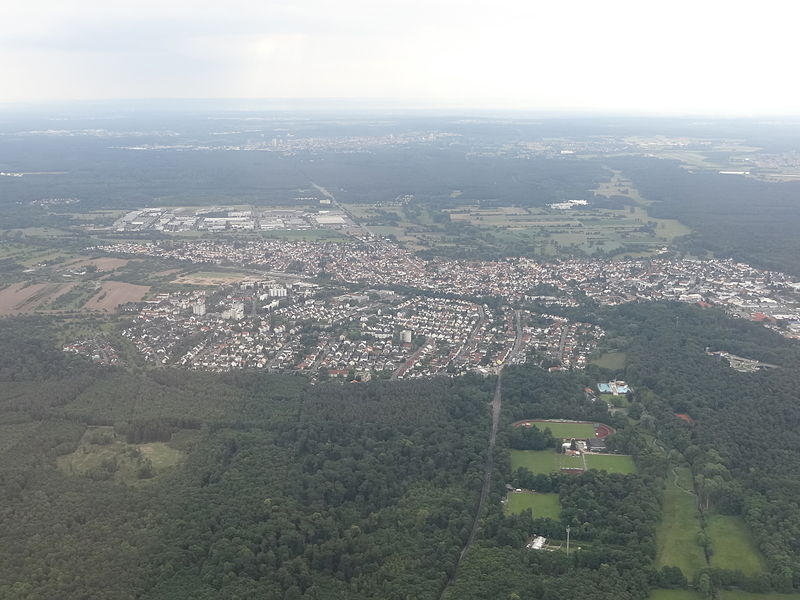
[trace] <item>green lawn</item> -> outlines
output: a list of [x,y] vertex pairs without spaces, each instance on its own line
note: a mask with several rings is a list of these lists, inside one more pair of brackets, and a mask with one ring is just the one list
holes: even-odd
[[664,494],[662,519],[658,526],[656,534],[657,550],[655,565],[659,568],[666,566],[678,566],[688,579],[692,580],[700,569],[706,566],[704,551],[697,543],[697,535],[700,529],[700,525],[694,496],[683,489],[692,489],[691,474],[687,467],[677,468],[678,486],[671,475],[668,479]]
[[549,429],[554,437],[559,438],[576,438],[583,439],[595,437],[594,424],[561,422],[537,422],[533,424],[540,430]]
[[707,521],[707,531],[713,545],[712,566],[732,570],[739,570],[748,575],[765,571],[764,561],[753,540],[743,520],[739,517],[723,515],[713,515]]
[[557,520],[560,514],[559,494],[553,493],[515,492],[509,492],[505,509],[506,514],[519,514],[527,509],[531,509],[534,518],[549,518]]
[[519,468],[525,468],[534,473],[541,474],[546,474],[558,470],[558,455],[552,450],[531,451],[515,450],[511,450],[510,458],[512,470],[516,471]]
[[601,455],[585,454],[587,469],[605,470],[611,473],[631,474],[636,473],[636,468],[631,456],[621,455]]
[[531,451],[511,450],[511,461],[512,471],[521,467],[538,474],[545,474],[558,471],[562,468],[572,468],[583,469],[583,461],[582,457],[570,456],[559,454],[552,450]]
[[592,360],[591,363],[596,365],[599,367],[614,370],[621,370],[625,368],[626,362],[626,352],[621,352],[613,351],[611,352],[606,352],[597,358]]
[[739,590],[723,590],[721,594],[721,600],[800,600],[800,594],[786,594],[770,593],[760,594],[747,592]]
[[703,600],[704,597],[696,591],[687,589],[656,589],[651,590],[650,597],[651,600]]

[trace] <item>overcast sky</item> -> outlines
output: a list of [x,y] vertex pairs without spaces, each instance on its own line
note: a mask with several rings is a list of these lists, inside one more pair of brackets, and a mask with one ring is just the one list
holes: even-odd
[[0,24],[0,102],[93,99],[164,98],[332,98],[365,99],[411,106],[709,113],[714,114],[800,114],[797,31],[800,8],[795,2],[691,0],[582,1],[358,0],[190,0],[3,0]]

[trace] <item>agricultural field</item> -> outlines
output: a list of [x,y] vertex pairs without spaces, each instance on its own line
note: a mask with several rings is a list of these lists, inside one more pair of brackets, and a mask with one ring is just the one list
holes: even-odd
[[100,290],[84,304],[83,308],[89,310],[98,310],[106,312],[113,312],[119,305],[131,302],[138,302],[142,300],[149,291],[151,287],[116,281],[103,281]]
[[33,312],[48,307],[49,303],[55,300],[60,296],[67,293],[76,284],[70,283],[37,283],[33,284],[21,283],[15,283],[0,290],[0,315],[13,315]]
[[188,285],[209,286],[214,286],[223,285],[236,282],[253,277],[252,274],[241,272],[213,271],[201,271],[180,276],[172,281],[171,283]]
[[73,453],[58,458],[57,463],[62,472],[69,475],[85,477],[95,480],[111,480],[132,484],[149,479],[182,462],[185,456],[183,451],[173,448],[169,443],[155,442],[140,444],[129,444],[114,433],[113,427],[88,427],[77,448]]
[[533,518],[550,518],[554,520],[558,520],[560,513],[559,495],[554,493],[516,492],[509,492],[505,509],[506,514],[519,514],[528,509],[532,510]]
[[733,570],[739,570],[748,575],[766,571],[764,560],[757,548],[743,520],[739,517],[723,515],[713,515],[707,519],[706,528],[712,542],[713,552],[711,559],[711,566],[719,568]]
[[587,468],[589,469],[604,470],[610,473],[632,474],[636,473],[636,467],[631,456],[623,455],[611,455],[585,454],[584,456]]
[[609,351],[604,353],[598,357],[589,361],[593,364],[599,367],[611,370],[621,370],[625,368],[626,364],[626,352]]
[[678,566],[688,579],[692,580],[700,569],[706,566],[705,554],[701,546],[697,544],[697,535],[700,530],[700,523],[694,495],[686,490],[692,490],[691,474],[687,466],[675,469],[675,475],[669,477],[665,487],[662,518],[656,532],[657,550],[655,565],[659,568],[666,566]]
[[539,430],[549,429],[554,437],[559,438],[570,438],[587,439],[595,437],[595,431],[594,424],[590,423],[570,422],[544,421],[531,421]]

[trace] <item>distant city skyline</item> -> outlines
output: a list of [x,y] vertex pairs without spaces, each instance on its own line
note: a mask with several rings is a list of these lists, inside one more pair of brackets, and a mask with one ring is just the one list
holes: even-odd
[[332,1],[323,0],[211,3],[182,0],[123,2],[35,0],[6,6],[0,26],[0,104],[56,101],[182,98],[287,100],[300,97],[321,103],[357,100],[360,105],[418,108],[721,115],[800,115],[800,85],[793,76],[794,28],[800,9],[788,2],[772,1],[758,6],[738,1],[644,3],[631,1],[547,3],[438,0]]

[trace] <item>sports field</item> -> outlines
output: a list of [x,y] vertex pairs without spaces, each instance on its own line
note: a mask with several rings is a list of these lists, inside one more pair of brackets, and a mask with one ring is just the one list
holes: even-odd
[[521,467],[537,474],[546,474],[558,471],[563,468],[576,469],[584,469],[582,456],[568,456],[557,453],[553,450],[530,451],[516,450],[511,450],[511,461],[512,471]]
[[713,515],[707,521],[707,531],[713,545],[713,553],[711,559],[711,566],[719,568],[733,570],[741,570],[744,574],[749,575],[765,571],[766,569],[763,558],[757,548],[743,520],[739,517],[723,515]]
[[653,589],[650,594],[650,600],[703,600],[704,597],[696,591],[687,589]]
[[723,590],[720,595],[721,600],[800,600],[800,594],[791,594],[769,593],[760,594],[737,590]]
[[587,468],[590,469],[604,470],[610,473],[614,473],[631,474],[636,473],[636,468],[631,456],[623,455],[609,455],[585,454]]
[[704,551],[697,543],[697,534],[701,530],[694,495],[686,491],[692,489],[691,473],[687,467],[676,468],[677,480],[671,474],[665,486],[662,517],[656,531],[657,551],[655,564],[658,569],[664,566],[678,566],[689,580],[693,580],[699,569],[706,566]]
[[612,370],[621,370],[625,368],[626,362],[626,352],[610,351],[612,352],[607,352],[592,360],[591,363],[600,367]]
[[549,518],[557,520],[560,513],[559,495],[555,493],[513,492],[509,492],[505,509],[506,514],[519,514],[528,509],[532,510],[533,518]]
[[554,421],[534,420],[530,420],[539,430],[549,429],[554,437],[559,438],[571,438],[586,439],[595,437],[595,430],[593,423]]

